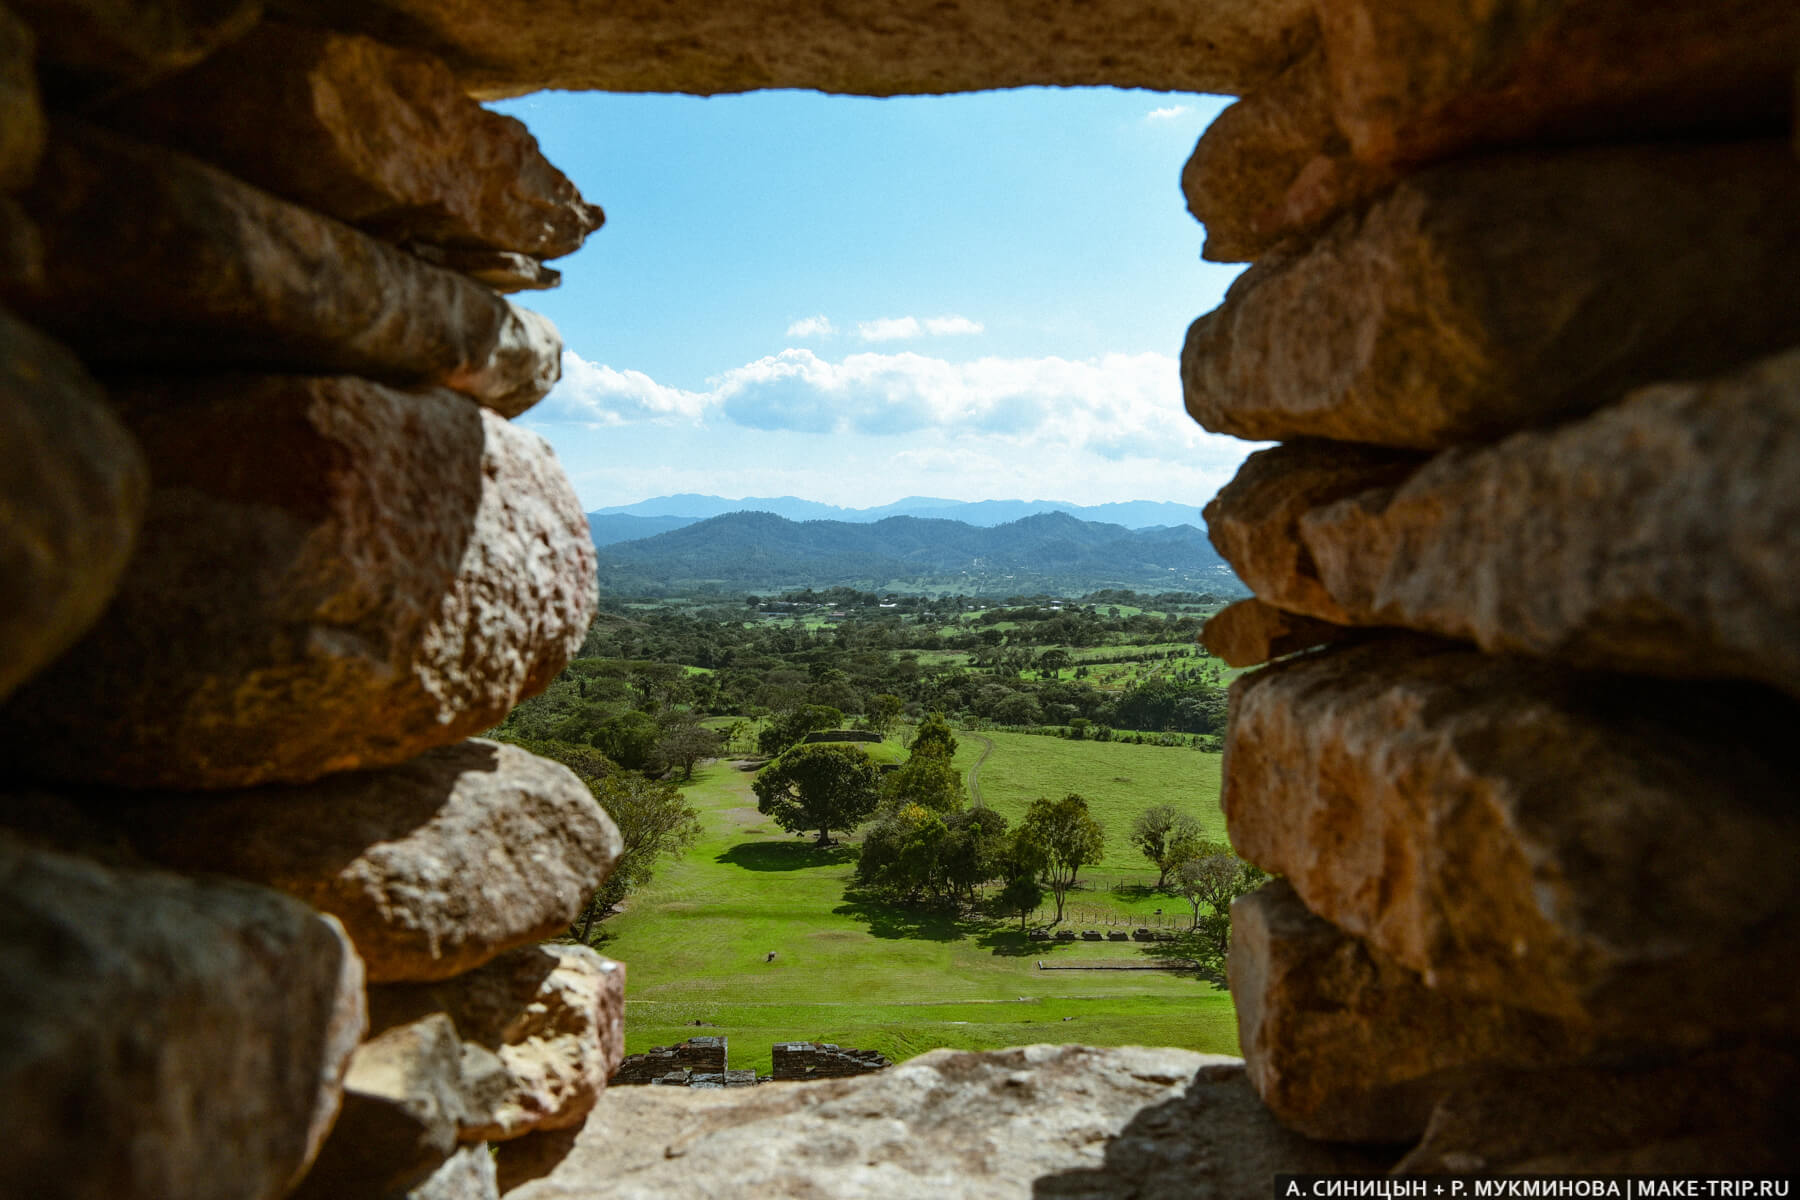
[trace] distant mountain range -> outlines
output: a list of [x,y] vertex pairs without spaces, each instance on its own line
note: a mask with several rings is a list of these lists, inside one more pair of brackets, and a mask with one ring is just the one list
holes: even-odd
[[958,521],[977,527],[993,527],[1043,513],[1062,512],[1083,520],[1109,523],[1137,530],[1180,525],[1200,526],[1199,507],[1166,502],[1137,501],[1085,506],[1049,500],[964,502],[928,497],[909,497],[887,505],[863,509],[844,508],[792,497],[729,499],[709,495],[685,494],[654,498],[629,505],[600,508],[587,515],[596,546],[654,536],[708,518],[744,511],[771,513],[792,521],[825,520],[865,524],[897,516]]
[[769,512],[740,511],[703,519],[643,539],[601,545],[599,552],[601,585],[614,593],[663,593],[709,586],[730,590],[764,591],[806,587],[849,586],[878,591],[953,591],[971,594],[1079,594],[1107,586],[1156,591],[1181,590],[1240,596],[1245,591],[1198,528],[1185,524],[1138,530],[1078,518],[1062,512],[1045,512],[986,528],[966,522],[907,515],[862,522],[835,520],[793,521]]

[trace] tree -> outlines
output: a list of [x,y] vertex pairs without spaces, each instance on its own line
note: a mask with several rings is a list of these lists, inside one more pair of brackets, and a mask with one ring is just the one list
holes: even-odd
[[1025,931],[1028,915],[1042,904],[1044,889],[1032,873],[1027,872],[1010,876],[994,902],[1001,912],[1012,913],[1017,911],[1021,922],[1021,932]]
[[718,733],[701,725],[690,713],[682,712],[673,715],[663,726],[663,732],[656,744],[655,755],[663,761],[682,766],[682,780],[692,779],[694,765],[701,759],[719,755],[723,741]]
[[869,729],[885,738],[887,734],[905,710],[905,704],[901,697],[890,693],[883,693],[875,696],[869,704],[865,719]]
[[586,945],[593,921],[604,916],[631,892],[649,882],[660,859],[682,853],[702,832],[698,814],[682,793],[672,784],[651,780],[635,772],[616,771],[602,779],[588,781],[591,792],[619,829],[623,849],[610,874],[595,892],[580,918],[577,939]]
[[1104,855],[1104,829],[1090,814],[1087,801],[1076,793],[1070,793],[1059,800],[1040,798],[1032,801],[1020,828],[1020,835],[1035,852],[1040,863],[1039,874],[1054,897],[1056,908],[1055,923],[1062,921],[1065,896],[1074,885],[1080,867],[1097,860]]
[[803,739],[808,733],[841,727],[844,717],[841,710],[827,706],[809,704],[798,707],[776,717],[759,735],[758,748],[761,753],[771,755],[780,754]]
[[1049,679],[1058,677],[1060,671],[1072,665],[1072,656],[1065,650],[1058,648],[1052,648],[1041,653],[1034,664],[1041,678]]
[[656,748],[662,729],[650,714],[637,710],[631,710],[609,720],[600,726],[593,736],[593,744],[622,766],[630,770],[649,770],[660,773],[664,765],[656,756]]
[[1134,821],[1129,839],[1160,871],[1156,889],[1164,888],[1169,874],[1187,860],[1198,856],[1204,835],[1197,821],[1191,816],[1168,805],[1159,805],[1143,811]]
[[909,750],[915,756],[921,753],[940,754],[947,759],[953,756],[958,746],[958,742],[943,714],[939,712],[930,715],[917,727]]
[[945,885],[951,893],[973,901],[976,888],[990,880],[1004,875],[1009,842],[1007,821],[1004,816],[987,807],[978,807],[954,813],[945,820],[949,835],[940,860]]
[[914,900],[926,891],[941,892],[946,887],[942,858],[951,833],[940,814],[918,805],[889,806],[864,839],[857,870],[857,881],[901,899]]
[[879,773],[874,763],[864,751],[852,743],[819,743],[796,746],[763,770],[751,786],[758,798],[758,811],[773,817],[777,824],[792,833],[818,829],[817,845],[829,845],[831,830],[851,831],[873,811],[879,798]]
[[900,806],[915,804],[936,812],[948,814],[960,811],[964,806],[965,795],[963,777],[948,757],[935,752],[935,746],[927,746],[924,754],[916,750],[906,762],[886,775],[882,782],[883,802]]
[[[1259,886],[1269,876],[1260,869],[1238,857],[1227,844],[1220,842],[1201,842],[1198,854],[1180,865],[1176,872],[1180,892],[1190,905],[1193,916],[1192,930],[1202,933],[1212,952],[1223,958],[1229,946],[1230,924],[1229,910],[1232,901]],[[1208,906],[1212,911],[1203,918],[1201,906]]]

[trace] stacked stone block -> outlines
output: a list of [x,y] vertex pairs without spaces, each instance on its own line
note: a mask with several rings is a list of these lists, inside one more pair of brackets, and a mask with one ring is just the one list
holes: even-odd
[[613,1085],[641,1085],[657,1083],[674,1073],[690,1074],[697,1073],[724,1075],[728,1070],[728,1039],[723,1036],[705,1036],[689,1039],[671,1047],[654,1047],[643,1053],[625,1056],[609,1081]]
[[1768,3],[1627,5],[1604,0],[1507,10],[1353,0],[1318,6],[1317,39],[1274,80],[1251,90],[1204,135],[1183,179],[1213,258],[1254,261],[1217,310],[1193,324],[1182,359],[1187,408],[1208,429],[1281,444],[1255,454],[1205,511],[1213,542],[1257,595],[1211,621],[1204,640],[1236,666],[1273,662],[1233,684],[1222,797],[1234,845],[1278,879],[1234,906],[1230,975],[1251,1082],[1284,1124],[1319,1139],[1412,1147],[1400,1171],[1744,1171],[1793,1167],[1788,1106],[1754,1098],[1793,1094],[1800,1012],[1796,719],[1800,717],[1800,208],[1792,110],[1800,9]]
[[776,1080],[814,1080],[849,1077],[881,1070],[892,1065],[886,1057],[875,1051],[839,1047],[832,1043],[790,1042],[775,1044],[772,1049],[772,1077]]
[[0,1106],[10,1115],[0,1194],[68,1197],[497,1196],[489,1143],[580,1123],[622,1054],[623,968],[581,947],[537,944],[567,927],[620,853],[618,830],[571,771],[511,747],[471,738],[556,676],[582,640],[595,603],[594,557],[579,504],[546,442],[508,422],[547,393],[559,374],[561,342],[551,324],[500,294],[556,281],[545,260],[573,251],[601,220],[517,123],[484,111],[431,54],[359,34],[264,21],[261,4],[27,0],[0,10],[0,727],[7,767],[0,781]]

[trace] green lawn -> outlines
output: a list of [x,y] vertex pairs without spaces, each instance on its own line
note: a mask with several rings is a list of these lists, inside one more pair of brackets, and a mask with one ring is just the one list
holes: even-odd
[[[733,1065],[769,1071],[772,1042],[807,1038],[878,1050],[897,1060],[940,1046],[988,1048],[1040,1041],[1164,1045],[1235,1054],[1235,1019],[1228,994],[1191,972],[1039,971],[1037,963],[1147,962],[1154,947],[1131,943],[1028,944],[1014,922],[968,920],[846,898],[854,854],[852,847],[814,848],[809,839],[786,835],[755,811],[750,772],[720,761],[701,768],[686,792],[704,819],[705,835],[681,861],[664,864],[653,884],[602,926],[601,952],[628,964],[627,1051],[634,1052],[704,1033],[730,1036]],[[1131,865],[1122,837],[1131,815],[1152,803],[1178,803],[1217,828],[1218,757],[1182,750],[989,733],[995,747],[979,773],[983,795],[993,807],[1015,817],[1032,795],[1075,790],[1089,796],[1115,844],[1101,874],[1153,883],[1155,872]],[[1070,909],[1129,922],[1159,906],[1186,914],[1180,899],[1139,895],[1128,891],[1077,892]],[[968,769],[983,748],[975,735],[959,732],[958,763]]]

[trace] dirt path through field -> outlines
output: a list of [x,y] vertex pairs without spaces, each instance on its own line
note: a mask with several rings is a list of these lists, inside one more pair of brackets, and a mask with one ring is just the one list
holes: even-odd
[[979,774],[981,767],[993,750],[995,745],[988,737],[971,733],[967,735],[983,743],[983,750],[968,771],[968,787],[973,804],[981,805],[982,801],[979,783]]

